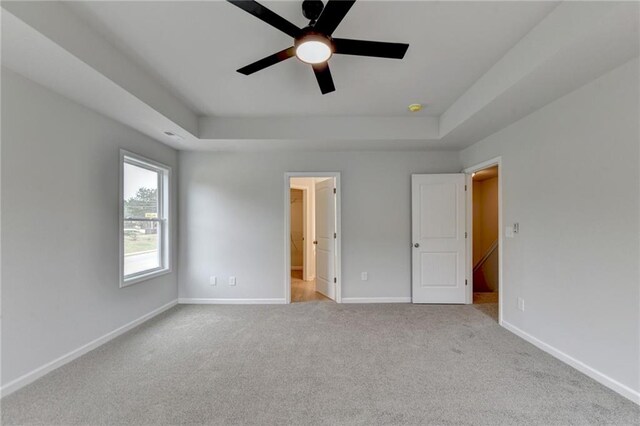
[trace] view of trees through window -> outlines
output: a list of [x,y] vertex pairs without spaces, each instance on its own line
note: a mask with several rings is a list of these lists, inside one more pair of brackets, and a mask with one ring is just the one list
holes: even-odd
[[124,168],[124,272],[126,276],[162,267],[161,254],[161,235],[162,229],[159,214],[159,201],[158,192],[159,172],[125,162]]

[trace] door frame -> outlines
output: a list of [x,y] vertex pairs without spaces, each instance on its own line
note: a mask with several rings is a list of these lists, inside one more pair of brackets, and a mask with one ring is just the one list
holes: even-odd
[[284,234],[284,246],[285,252],[284,271],[285,281],[284,286],[285,304],[291,304],[291,266],[290,231],[291,216],[290,207],[290,199],[291,177],[305,177],[307,178],[326,177],[335,179],[336,197],[336,255],[335,263],[336,285],[336,303],[342,303],[342,293],[341,288],[342,284],[341,273],[341,201],[340,172],[286,172],[284,175],[284,215],[285,219]]
[[307,242],[308,244],[308,220],[309,196],[309,189],[303,186],[291,185],[290,189],[294,189],[302,191],[302,205],[303,239],[302,249],[303,253],[302,276],[305,281],[309,279],[309,271],[307,259],[308,255]]
[[463,172],[467,175],[466,179],[468,188],[466,196],[467,212],[466,217],[468,237],[467,242],[467,278],[470,284],[467,290],[467,304],[473,304],[473,205],[472,200],[473,188],[472,173],[494,166],[498,166],[498,267],[498,290],[499,294],[498,307],[498,322],[501,326],[503,322],[503,303],[505,283],[503,277],[503,250],[504,246],[503,215],[503,205],[502,190],[503,186],[502,167],[502,157],[499,156],[464,169]]

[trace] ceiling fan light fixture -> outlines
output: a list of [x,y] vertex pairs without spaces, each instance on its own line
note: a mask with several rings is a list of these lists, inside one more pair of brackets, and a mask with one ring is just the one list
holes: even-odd
[[295,53],[296,57],[303,62],[310,64],[318,64],[323,63],[329,60],[333,53],[333,49],[330,43],[326,38],[317,36],[309,35],[297,41],[295,45],[296,48]]
[[336,91],[328,62],[333,54],[365,56],[370,57],[396,59],[403,59],[409,46],[405,43],[384,42],[367,40],[332,38],[332,35],[357,0],[302,0],[302,12],[305,18],[309,19],[309,23],[306,27],[301,28],[254,0],[226,0],[230,3],[294,39],[294,45],[267,56],[237,70],[239,74],[250,75],[296,56],[301,62],[310,64],[319,86],[322,95]]

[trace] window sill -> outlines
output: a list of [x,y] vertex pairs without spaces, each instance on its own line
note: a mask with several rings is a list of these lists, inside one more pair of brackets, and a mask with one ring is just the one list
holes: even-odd
[[154,271],[141,275],[126,279],[121,279],[120,288],[124,288],[135,284],[155,278],[164,275],[171,273],[173,271],[170,268]]

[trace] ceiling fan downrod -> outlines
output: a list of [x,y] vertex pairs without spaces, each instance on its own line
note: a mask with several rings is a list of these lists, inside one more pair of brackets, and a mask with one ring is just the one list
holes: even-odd
[[304,17],[310,20],[309,26],[313,26],[321,14],[324,7],[324,3],[320,0],[304,0],[302,3],[302,13]]

